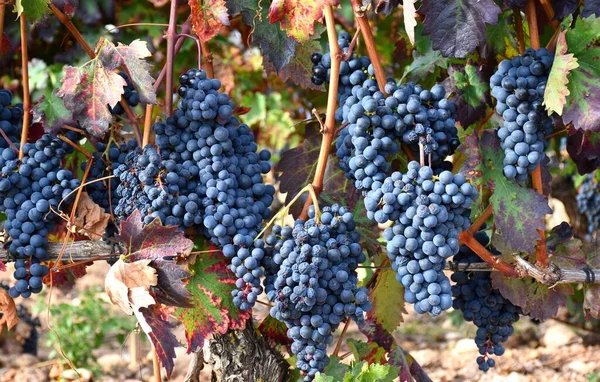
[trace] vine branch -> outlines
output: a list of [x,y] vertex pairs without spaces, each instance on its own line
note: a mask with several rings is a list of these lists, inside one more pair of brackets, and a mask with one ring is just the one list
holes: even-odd
[[523,22],[520,9],[515,7],[514,9],[513,7],[513,14],[515,26],[516,34],[517,32],[517,39],[519,51],[519,54],[523,55],[525,48],[525,40],[524,35]]
[[580,270],[574,269],[561,269],[553,263],[548,267],[540,267],[530,263],[517,254],[515,254],[514,257],[521,271],[524,275],[531,276],[539,282],[546,285],[552,286],[565,283],[581,283],[596,284],[600,283],[600,269],[585,268]]
[[207,74],[209,78],[214,78],[214,74],[213,59],[212,53],[211,53],[207,42],[203,41],[200,38],[201,55],[202,53],[203,61],[203,67]]
[[166,85],[165,106],[165,112],[167,117],[171,115],[172,111],[173,93],[173,73],[175,41],[177,37],[176,24],[176,14],[177,0],[171,0],[170,8],[169,23],[166,39],[167,41]]
[[[385,91],[385,85],[387,82],[385,74],[376,47],[374,39],[366,13],[366,11],[358,0],[351,0],[353,11],[367,49],[368,55],[374,68],[375,76],[380,90],[387,98],[387,94]],[[331,47],[331,40],[330,45]]]
[[[29,86],[28,63],[28,53],[27,30],[27,23],[25,14],[21,14],[20,19],[21,48],[22,64],[22,75],[23,97],[23,107],[24,111],[22,127],[22,132],[19,153],[19,159],[23,159],[24,155],[24,151],[23,150],[28,138],[30,123],[30,97]],[[0,34],[0,40],[2,37]]]
[[482,245],[468,232],[464,230],[459,236],[460,241],[465,245],[466,245],[477,254],[477,255],[494,269],[501,272],[505,275],[509,277],[515,277],[519,275],[517,271],[509,264],[505,262],[500,258],[495,256],[491,253]]
[[1,4],[0,2],[0,53],[2,50],[2,43],[3,37],[2,39],[4,27],[5,12],[6,8],[6,3],[2,2]]

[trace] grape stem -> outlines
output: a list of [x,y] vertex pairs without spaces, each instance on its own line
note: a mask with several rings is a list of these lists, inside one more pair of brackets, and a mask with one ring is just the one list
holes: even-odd
[[[328,93],[326,115],[325,122],[322,128],[322,140],[314,177],[311,186],[314,196],[307,200],[300,215],[300,219],[306,220],[307,214],[311,201],[316,204],[318,194],[323,190],[324,178],[328,160],[335,135],[335,113],[337,106],[337,97],[339,81],[341,50],[338,43],[333,12],[331,6],[324,7],[324,13],[327,31],[328,41],[330,48],[331,63],[330,82]],[[321,213],[317,213],[317,220]]]
[[213,56],[209,48],[208,43],[201,40],[200,39],[201,51],[203,59],[203,65],[208,77],[210,78],[214,78]]
[[202,50],[199,38],[196,37],[186,33],[179,33],[177,36],[178,39],[185,37],[195,41],[195,42],[197,46],[197,52],[198,68],[202,70]]
[[501,272],[505,275],[509,277],[518,277],[519,273],[509,264],[504,261],[500,258],[495,256],[491,253],[482,245],[467,231],[463,231],[465,232],[460,233],[459,238],[462,244],[466,245],[482,259],[494,269]]
[[2,45],[4,25],[5,13],[6,8],[6,4],[5,2],[1,2],[0,5],[0,52],[2,52]]
[[536,9],[535,0],[529,0],[525,10],[526,15],[529,28],[530,40],[530,44],[532,48],[536,50],[540,48],[540,42],[539,31],[538,27]]
[[[376,48],[374,39],[367,16],[366,10],[358,0],[351,0],[354,15],[360,29],[370,59],[374,69],[375,75],[380,90],[383,94],[385,98],[389,95],[385,92],[386,77]],[[330,45],[331,47],[331,40]]]
[[475,234],[493,213],[493,209],[491,204],[489,204],[479,217],[474,221],[468,229],[467,232],[471,235],[475,235]]
[[351,320],[349,317],[346,321],[341,333],[339,337],[333,352],[333,355],[336,356],[338,355],[342,345],[343,339],[348,329]]
[[559,26],[559,22],[556,20],[554,20],[555,14],[554,10],[551,4],[548,0],[539,0],[546,15],[550,21],[551,27],[555,30],[557,30]]
[[352,56],[355,47],[359,36],[360,34],[360,25],[358,25],[354,35],[349,46],[347,51],[343,56],[343,60],[346,61]]
[[169,23],[166,34],[167,45],[166,72],[166,84],[165,107],[165,112],[168,118],[172,112],[173,92],[173,75],[174,53],[175,42],[177,38],[176,25],[176,16],[177,0],[171,0],[170,6]]
[[[156,349],[155,349],[153,345],[152,350],[153,371],[153,376],[154,382],[160,382],[162,381],[161,372],[161,367]],[[176,2],[176,0],[172,1]]]
[[20,154],[19,150],[9,138],[6,134],[1,128],[0,130],[0,134],[13,150],[18,154]]
[[523,55],[525,48],[525,42],[523,24],[523,20],[521,14],[521,12],[519,8],[516,7],[512,9],[516,33],[517,33],[517,40],[518,44],[519,54]]
[[[25,14],[21,14],[20,19],[21,49],[22,55],[22,75],[23,97],[23,113],[24,111],[22,126],[22,132],[19,153],[19,159],[22,160],[25,154],[23,150],[28,138],[30,123],[30,97],[29,86],[28,63],[28,54],[27,31],[27,23]],[[0,34],[0,40],[2,37]]]

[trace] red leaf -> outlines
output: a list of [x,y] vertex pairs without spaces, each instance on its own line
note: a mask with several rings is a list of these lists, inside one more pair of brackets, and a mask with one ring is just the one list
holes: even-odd
[[209,253],[198,256],[194,264],[190,266],[191,277],[186,288],[191,292],[193,308],[176,310],[176,315],[181,319],[184,326],[188,345],[188,353],[202,347],[205,339],[212,334],[223,334],[229,329],[241,329],[245,327],[245,321],[252,316],[249,311],[241,311],[233,305],[231,292],[235,287],[235,276],[227,267],[228,261],[221,253]]
[[217,35],[223,25],[229,26],[229,17],[226,5],[224,0],[206,0],[203,4],[198,0],[189,0],[188,3],[190,7],[193,30],[203,42],[208,41]]
[[143,259],[160,260],[169,260],[178,256],[188,256],[193,246],[193,242],[185,237],[183,232],[175,226],[163,226],[158,217],[149,224],[143,226],[141,213],[136,209],[126,220],[121,222],[119,233],[116,237],[127,251],[127,257],[128,261],[135,261]]
[[182,280],[187,279],[191,276],[189,272],[176,263],[176,261],[158,260],[154,260],[151,265],[156,269],[158,278],[158,284],[152,290],[158,302],[169,306],[188,307],[193,307],[190,300],[191,296],[190,292],[186,289],[186,283]]
[[327,6],[331,5],[331,0],[315,0],[311,1],[299,0],[276,0],[271,3],[269,10],[270,23],[274,23],[279,21],[282,29],[286,30],[287,34],[295,39],[299,42],[307,41],[314,32],[314,22],[322,20],[323,14],[323,9]]
[[287,328],[285,323],[274,318],[269,314],[260,324],[258,328],[262,335],[273,343],[277,345],[291,345],[292,341],[287,335]]
[[243,115],[248,113],[251,109],[251,107],[239,106],[235,106],[233,113],[233,114],[238,115]]
[[67,65],[64,69],[65,75],[61,89],[56,94],[63,99],[65,107],[73,113],[73,119],[79,121],[80,125],[91,134],[97,137],[103,137],[108,129],[112,116],[107,106],[115,106],[119,102],[124,91],[125,81],[120,75],[106,68],[97,60],[93,60],[78,68]]
[[6,264],[2,261],[0,259],[0,272],[5,272],[7,269]]
[[155,350],[161,363],[166,370],[167,374],[167,378],[170,378],[174,367],[174,358],[176,357],[175,348],[181,346],[179,342],[171,330],[176,326],[168,322],[168,316],[157,303],[149,308],[140,308],[140,312],[145,320],[147,325],[140,321],[141,326],[144,331],[152,343]]

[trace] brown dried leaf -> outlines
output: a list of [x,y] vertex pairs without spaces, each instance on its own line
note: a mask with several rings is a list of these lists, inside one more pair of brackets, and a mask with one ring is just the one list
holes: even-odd
[[230,24],[228,11],[224,0],[207,0],[203,1],[197,0],[189,0],[188,3],[190,7],[193,30],[202,41],[207,42],[218,34],[223,25],[227,26]]
[[125,262],[120,258],[111,268],[107,274],[105,281],[105,289],[112,303],[120,307],[126,314],[131,315],[142,307],[146,307],[155,303],[154,298],[148,293],[149,287],[157,285],[157,274],[155,269],[149,266],[151,260],[147,259],[129,263]]
[[105,210],[93,201],[86,192],[83,192],[78,203],[75,218],[74,224],[81,232],[83,234],[89,237],[93,240],[100,240],[105,230],[110,218],[110,214],[106,213]]
[[0,319],[0,333],[2,333],[3,327],[5,323],[9,330],[15,326],[19,321],[17,315],[15,303],[12,297],[8,293],[4,288],[0,288],[0,312],[2,315]]

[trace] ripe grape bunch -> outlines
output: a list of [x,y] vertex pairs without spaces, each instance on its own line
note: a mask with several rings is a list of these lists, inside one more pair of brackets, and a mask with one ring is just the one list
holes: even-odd
[[393,269],[397,272],[396,278],[405,288],[405,301],[413,304],[416,312],[437,315],[451,306],[450,284],[444,273],[445,261],[459,251],[458,235],[470,225],[469,217],[471,204],[477,196],[477,190],[460,174],[453,174],[449,171],[444,171],[435,176],[430,166],[421,166],[415,161],[409,163],[407,174],[396,172],[382,182],[376,182],[365,198],[368,216],[381,223],[393,220],[395,224],[384,231],[384,237],[387,242],[387,253]]
[[[23,109],[22,104],[18,104],[11,107],[12,99],[12,93],[8,90],[0,90],[0,128],[12,143],[19,143],[21,132],[21,120],[23,116]],[[8,148],[9,145],[6,139],[2,136],[0,136],[0,149]]]
[[360,236],[356,231],[352,213],[346,208],[335,204],[330,207],[325,207],[320,217],[316,216],[314,207],[310,207],[307,221],[297,220],[292,227],[275,227],[265,243],[273,247],[272,264],[279,267],[277,274],[268,276],[266,282],[273,281],[272,285],[266,285],[268,298],[275,304],[271,310],[271,315],[286,324],[289,338],[293,340],[291,347],[292,353],[297,356],[297,366],[304,376],[304,381],[312,381],[317,373],[324,370],[329,360],[326,350],[328,344],[333,341],[333,333],[341,322],[351,318],[358,322],[364,319],[363,314],[371,309],[366,288],[357,288],[357,265],[366,259],[359,242]]
[[577,206],[579,213],[583,215],[587,219],[588,227],[589,240],[593,239],[595,234],[600,227],[600,182],[595,178],[594,173],[586,175],[584,180],[578,190],[576,198]]
[[542,104],[546,85],[553,61],[553,56],[544,47],[536,51],[529,47],[522,56],[518,56],[510,60],[504,60],[500,63],[496,72],[490,79],[491,94],[497,99],[496,111],[504,120],[503,126],[497,132],[505,155],[503,172],[507,178],[522,181],[527,180],[527,175],[535,169],[543,158],[546,143],[545,136],[551,132],[553,127],[552,118],[547,116]]
[[[480,370],[486,371],[495,366],[495,361],[490,355],[502,356],[505,350],[502,344],[511,336],[514,330],[512,325],[518,321],[522,313],[521,309],[503,297],[498,290],[493,289],[489,272],[479,272],[460,271],[452,273],[451,279],[456,283],[452,286],[453,308],[461,311],[465,320],[473,322],[477,327],[475,342],[479,349],[480,356],[476,360]],[[478,263],[483,262],[478,255],[466,246],[462,246],[459,253],[453,258],[456,263]],[[484,246],[489,246],[489,239],[484,231],[480,231],[474,237]],[[497,256],[501,254],[490,246],[490,251]]]
[[7,217],[4,227],[12,240],[9,246],[10,254],[16,257],[14,277],[18,281],[8,292],[13,297],[28,297],[33,293],[39,293],[42,289],[42,279],[48,272],[48,268],[41,263],[48,260],[47,248],[48,242],[47,237],[58,217],[53,211],[57,211],[59,203],[66,198],[80,184],[79,180],[73,178],[72,172],[61,168],[61,162],[68,151],[64,143],[53,135],[46,134],[34,143],[26,143],[23,149],[25,156],[19,161],[17,153],[11,147],[1,149],[2,165],[0,184],[0,198],[4,201],[0,207]]

